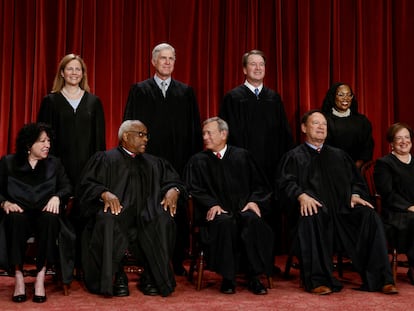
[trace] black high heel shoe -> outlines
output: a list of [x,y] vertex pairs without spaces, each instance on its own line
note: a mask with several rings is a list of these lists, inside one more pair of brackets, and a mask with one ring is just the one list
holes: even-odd
[[34,295],[32,299],[33,302],[38,303],[43,303],[47,300],[46,295],[42,296],[36,295]]
[[32,300],[35,303],[43,303],[47,300],[46,295],[40,296],[42,295],[37,295],[35,294],[35,290],[33,287],[33,292],[34,294]]
[[26,301],[27,299],[26,291],[25,289],[25,293],[20,295],[12,296],[12,301],[17,303],[21,303]]

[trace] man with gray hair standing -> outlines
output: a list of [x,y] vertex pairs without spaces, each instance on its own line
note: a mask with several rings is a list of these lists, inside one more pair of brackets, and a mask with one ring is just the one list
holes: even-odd
[[[198,106],[193,88],[172,78],[176,57],[175,50],[170,44],[162,43],[154,47],[151,61],[155,71],[154,76],[144,81],[134,84],[130,90],[124,113],[124,120],[138,119],[148,126],[152,138],[148,143],[147,149],[149,153],[167,159],[179,174],[182,174],[185,165],[191,156],[202,149],[201,125]],[[188,237],[185,211],[184,206],[179,206],[176,217],[178,238],[173,258],[174,271],[178,276],[187,274],[182,265],[184,258],[184,251]]]

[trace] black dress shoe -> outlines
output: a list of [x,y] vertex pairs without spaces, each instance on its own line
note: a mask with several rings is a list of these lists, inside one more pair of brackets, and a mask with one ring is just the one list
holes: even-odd
[[22,294],[20,295],[12,296],[12,301],[17,303],[21,303],[26,301],[27,299],[27,298],[26,294]]
[[129,295],[128,280],[127,276],[124,271],[120,271],[122,272],[117,272],[115,275],[115,279],[113,287],[113,296],[120,297],[130,296]]
[[144,295],[155,296],[160,295],[159,291],[158,291],[157,287],[149,283],[148,283],[140,286],[140,290],[142,291]]
[[225,294],[234,294],[235,292],[235,286],[234,281],[223,278],[221,286],[220,291]]
[[46,295],[42,296],[38,295],[34,295],[32,299],[33,302],[38,303],[43,303],[47,300]]
[[255,278],[250,279],[248,283],[248,289],[253,293],[257,295],[263,295],[267,294],[267,290],[263,284],[262,284],[258,278],[254,277]]

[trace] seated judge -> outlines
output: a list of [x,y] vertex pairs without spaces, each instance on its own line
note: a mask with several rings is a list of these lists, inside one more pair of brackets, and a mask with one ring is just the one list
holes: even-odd
[[382,201],[382,215],[385,227],[393,233],[393,239],[396,247],[407,255],[409,266],[407,275],[411,284],[414,285],[414,163],[411,154],[413,130],[409,125],[402,123],[394,123],[387,131],[386,137],[391,146],[391,153],[377,160],[375,165],[374,174],[374,179],[377,191],[381,195]]
[[[16,141],[16,153],[2,157],[0,164],[0,197],[1,207],[0,218],[4,220],[2,229],[5,234],[7,247],[1,244],[1,263],[7,262],[14,270],[15,286],[12,301],[19,303],[26,301],[27,297],[23,273],[23,267],[27,245],[27,240],[34,235],[37,244],[35,257],[36,261],[36,278],[34,284],[33,302],[42,303],[46,301],[46,295],[44,283],[46,267],[58,263],[56,244],[61,227],[59,219],[65,204],[73,189],[60,161],[49,154],[51,135],[52,130],[48,125],[41,123],[31,123],[26,125],[19,131]],[[73,274],[73,264],[72,269],[68,266],[67,274]]]
[[394,294],[398,292],[394,284],[390,264],[388,260],[386,241],[382,222],[370,203],[366,185],[355,164],[348,154],[342,150],[325,144],[325,140],[327,133],[327,121],[324,115],[318,110],[311,110],[304,115],[301,121],[301,129],[305,136],[305,142],[285,154],[281,162],[277,183],[278,190],[290,212],[298,214],[297,230],[298,256],[301,266],[301,276],[305,290],[315,294],[323,295],[339,291],[344,287],[333,275],[332,255],[337,251],[344,252],[349,256],[356,270],[361,276],[362,284],[358,289],[366,291],[380,291],[386,294]]
[[129,296],[128,279],[124,272],[123,261],[127,250],[142,261],[144,272],[140,279],[139,287],[144,294],[167,296],[174,291],[176,284],[170,261],[175,242],[176,230],[173,219],[179,197],[185,190],[178,174],[166,160],[145,153],[149,137],[146,126],[138,120],[129,120],[122,123],[118,131],[119,146],[108,151],[99,152],[90,158],[84,170],[78,190],[81,204],[81,213],[89,220],[82,237],[82,262],[84,269],[84,281],[89,291],[107,296]]
[[236,285],[235,279],[238,272],[239,258],[245,258],[245,268],[248,278],[248,289],[255,294],[266,294],[267,290],[260,281],[259,276],[264,273],[270,275],[273,266],[272,257],[273,238],[271,228],[263,221],[263,214],[268,207],[271,191],[264,176],[248,151],[244,149],[228,145],[227,140],[229,131],[227,123],[218,117],[207,119],[203,124],[203,138],[206,150],[198,153],[190,159],[185,170],[184,176],[195,204],[195,215],[197,220],[204,220],[204,241],[208,246],[208,255],[207,259],[210,269],[220,274],[223,278],[220,291],[226,294],[234,294]]

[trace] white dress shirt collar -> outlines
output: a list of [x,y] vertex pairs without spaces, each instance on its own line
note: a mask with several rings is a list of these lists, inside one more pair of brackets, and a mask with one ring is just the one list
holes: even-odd
[[254,90],[257,88],[259,90],[259,94],[263,88],[263,84],[259,85],[261,86],[256,87],[251,84],[246,80],[244,84],[245,86],[251,90],[253,94],[255,94]]

